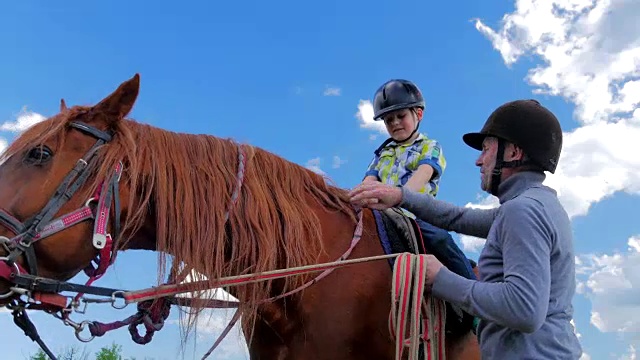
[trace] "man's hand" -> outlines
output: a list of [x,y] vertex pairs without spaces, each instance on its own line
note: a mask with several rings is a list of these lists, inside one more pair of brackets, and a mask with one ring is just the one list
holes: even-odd
[[428,254],[426,257],[426,287],[431,288],[433,284],[438,273],[444,266],[435,256]]
[[373,209],[382,210],[396,206],[402,201],[402,190],[398,187],[377,182],[371,182],[367,181],[360,184],[349,193],[350,201],[355,205],[363,207],[368,207]]

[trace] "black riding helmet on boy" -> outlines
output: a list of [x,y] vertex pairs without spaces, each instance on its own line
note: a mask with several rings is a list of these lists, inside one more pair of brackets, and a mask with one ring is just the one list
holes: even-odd
[[[397,110],[410,109],[415,112],[415,108],[425,109],[425,101],[421,92],[417,85],[410,81],[402,79],[393,79],[386,82],[379,87],[376,92],[373,100],[374,120],[379,121],[386,115]],[[401,143],[410,139],[417,131],[419,127],[420,121],[418,121],[415,127],[407,138],[400,140],[395,140],[391,138],[387,139],[376,151],[377,152],[392,141]]]

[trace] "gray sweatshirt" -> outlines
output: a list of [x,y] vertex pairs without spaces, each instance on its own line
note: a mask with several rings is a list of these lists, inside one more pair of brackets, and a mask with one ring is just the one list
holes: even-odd
[[500,207],[488,210],[459,207],[436,199],[427,194],[422,194],[403,188],[403,200],[400,206],[410,211],[420,218],[442,228],[459,233],[488,239],[478,260],[480,281],[466,279],[443,267],[436,277],[432,290],[434,296],[456,304],[481,319],[478,329],[478,335],[483,359],[515,360],[536,359],[579,359],[583,352],[571,322],[573,315],[572,299],[575,291],[575,266],[572,229],[568,216],[559,202],[555,190],[542,185],[545,174],[533,172],[521,172],[509,178],[499,186]]

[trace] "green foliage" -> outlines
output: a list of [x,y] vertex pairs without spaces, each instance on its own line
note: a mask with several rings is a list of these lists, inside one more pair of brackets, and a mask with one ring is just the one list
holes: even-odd
[[105,347],[101,348],[99,352],[96,355],[96,360],[124,360],[122,354],[121,355],[122,350],[122,346],[114,343],[109,347]]
[[28,359],[31,360],[48,360],[47,356],[42,349],[38,349],[38,350],[35,354],[30,356]]
[[[135,360],[135,357],[125,358],[122,354],[122,346],[114,343],[109,346],[102,347],[95,355],[95,358],[91,358],[86,348],[81,350],[74,346],[69,347],[60,354],[56,354],[57,360]],[[27,358],[29,360],[50,360],[48,356],[40,348],[36,353]]]

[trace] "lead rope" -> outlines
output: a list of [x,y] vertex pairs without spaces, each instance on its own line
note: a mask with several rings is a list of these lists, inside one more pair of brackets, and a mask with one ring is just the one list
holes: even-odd
[[[432,297],[424,298],[426,275],[426,256],[407,253],[403,253],[398,256],[394,264],[391,297],[392,306],[390,316],[389,329],[392,335],[396,337],[396,360],[401,360],[406,347],[409,347],[408,360],[420,360],[420,353],[427,355],[422,359],[429,360],[445,360],[445,331],[444,327],[446,314],[446,309],[443,300]],[[424,333],[420,334],[421,327]]]
[[28,316],[24,308],[17,308],[12,310],[12,314],[14,318],[14,322],[19,328],[23,330],[25,334],[40,346],[43,351],[49,358],[53,360],[58,360],[41,338],[35,326]]

